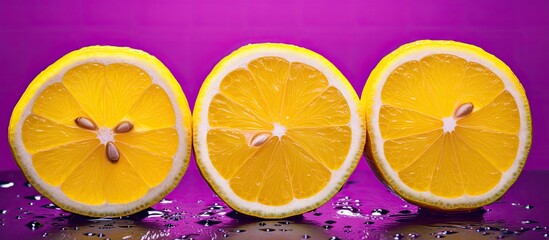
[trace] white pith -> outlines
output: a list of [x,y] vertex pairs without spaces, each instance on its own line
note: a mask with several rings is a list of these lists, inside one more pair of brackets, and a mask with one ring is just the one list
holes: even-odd
[[285,133],[287,129],[283,126],[278,123],[273,123],[274,127],[272,131],[272,135],[281,138]]
[[[80,213],[87,212],[93,212],[93,215],[106,215],[115,213],[136,212],[133,210],[141,208],[144,205],[148,205],[161,194],[166,192],[174,183],[174,179],[178,178],[182,169],[186,168],[186,164],[183,160],[188,152],[188,133],[183,124],[183,114],[176,99],[176,95],[162,77],[162,73],[153,66],[153,64],[144,59],[122,53],[112,55],[99,52],[90,58],[89,53],[74,55],[69,64],[65,65],[61,70],[42,77],[48,79],[35,93],[25,107],[19,120],[16,125],[14,141],[14,148],[19,156],[20,165],[36,187],[45,191],[53,198],[52,200],[61,204],[68,210],[76,210]],[[133,65],[145,71],[151,78],[153,84],[159,85],[168,95],[174,110],[176,121],[175,129],[178,133],[179,139],[178,149],[173,158],[171,170],[163,181],[157,186],[152,188],[142,197],[132,202],[123,204],[113,204],[106,202],[99,205],[92,205],[81,203],[71,199],[64,194],[59,186],[53,186],[43,181],[34,169],[31,156],[25,149],[22,139],[22,127],[25,120],[31,113],[31,109],[37,97],[52,83],[61,82],[63,77],[68,70],[86,63],[100,63],[106,65],[116,63],[125,63]],[[109,141],[116,142],[110,129],[98,125],[97,138],[104,144]]]
[[[199,114],[200,121],[198,127],[194,129],[196,136],[196,141],[201,143],[197,153],[199,155],[196,159],[201,164],[221,193],[217,193],[229,199],[236,205],[247,212],[260,212],[265,216],[277,216],[295,212],[296,210],[303,209],[327,199],[337,188],[341,186],[343,177],[348,175],[357,153],[361,152],[362,136],[365,134],[361,126],[361,120],[357,110],[360,107],[347,87],[340,79],[337,74],[327,67],[325,62],[315,57],[288,49],[276,47],[254,47],[240,52],[236,58],[229,58],[211,80],[209,87],[206,89],[202,89],[205,93],[199,112],[194,112],[194,114]],[[271,206],[245,200],[236,195],[229,186],[228,181],[222,178],[210,161],[206,139],[207,133],[210,129],[208,118],[208,108],[212,99],[219,91],[219,86],[223,78],[232,71],[238,68],[246,68],[248,63],[253,60],[264,56],[271,56],[284,58],[290,62],[299,62],[307,64],[315,68],[324,74],[328,80],[330,86],[337,88],[342,94],[346,100],[349,106],[351,114],[350,121],[348,125],[351,129],[352,133],[352,139],[350,149],[342,165],[339,169],[332,171],[332,177],[325,188],[315,195],[311,197],[303,199],[294,198],[291,202],[282,206]],[[283,126],[273,122],[274,128],[272,132],[273,136],[282,136],[286,130]]]
[[100,127],[97,132],[97,138],[99,139],[101,144],[106,144],[109,142],[115,142],[114,135],[113,131],[111,129],[104,127]]
[[[419,48],[411,48],[399,54],[397,58],[384,67],[384,71],[377,75],[378,81],[374,87],[375,95],[371,113],[368,117],[370,129],[374,137],[373,141],[375,146],[376,155],[379,161],[377,161],[383,172],[387,174],[392,183],[397,186],[401,194],[420,202],[435,202],[439,205],[450,206],[458,205],[463,206],[470,204],[485,202],[489,200],[499,192],[504,191],[513,177],[520,170],[521,162],[527,152],[529,137],[529,124],[525,104],[520,93],[516,88],[510,76],[488,59],[484,58],[472,50],[464,48],[450,48],[443,46],[431,46]],[[519,140],[518,150],[513,164],[507,171],[503,172],[500,182],[493,188],[489,191],[483,194],[474,196],[465,194],[456,198],[448,198],[437,196],[428,191],[424,192],[419,192],[410,188],[399,178],[398,173],[391,168],[385,157],[384,147],[384,140],[381,135],[379,124],[379,113],[382,105],[381,92],[388,77],[397,67],[407,62],[414,60],[419,60],[425,57],[434,54],[448,54],[457,56],[464,59],[469,62],[475,62],[484,66],[490,70],[500,78],[504,84],[505,88],[513,97],[516,102],[519,112],[520,119]],[[449,132],[453,131],[456,125],[456,121],[451,117],[442,119],[444,132]]]
[[447,117],[442,119],[443,125],[443,132],[446,133],[454,131],[455,127],[456,127],[456,123],[457,121],[452,117]]

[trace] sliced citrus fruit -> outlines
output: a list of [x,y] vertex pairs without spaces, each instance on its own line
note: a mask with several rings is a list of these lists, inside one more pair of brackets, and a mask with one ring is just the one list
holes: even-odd
[[385,57],[372,72],[363,91],[362,102],[366,112],[366,120],[369,133],[366,151],[371,165],[381,179],[400,196],[406,200],[424,207],[441,210],[471,210],[496,201],[511,186],[521,171],[531,146],[531,119],[528,102],[523,88],[516,76],[502,61],[475,46],[451,41],[429,41],[425,40],[404,45]]
[[326,59],[310,50],[290,45],[269,43],[248,45],[237,50],[218,63],[206,79],[199,93],[193,114],[195,153],[198,165],[204,177],[219,196],[234,209],[246,214],[264,218],[280,218],[299,214],[313,209],[324,203],[334,195],[346,180],[357,164],[365,141],[365,127],[362,121],[363,114],[357,94],[343,75]]
[[189,106],[179,85],[167,68],[156,58],[142,51],[127,48],[104,46],[91,46],[69,53],[50,66],[35,78],[24,93],[13,111],[9,127],[9,141],[18,164],[28,179],[37,190],[65,210],[88,216],[120,216],[137,212],[157,202],[176,186],[187,167],[191,149],[191,118]]

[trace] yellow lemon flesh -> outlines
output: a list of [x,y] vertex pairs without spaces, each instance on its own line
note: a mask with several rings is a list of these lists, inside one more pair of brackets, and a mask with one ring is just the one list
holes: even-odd
[[14,109],[9,128],[9,140],[17,162],[29,180],[37,190],[65,210],[88,216],[120,216],[137,212],[157,202],[176,186],[188,165],[191,146],[191,117],[189,108],[181,88],[166,67],[154,57],[142,51],[126,48],[103,46],[93,46],[71,52],[50,66],[33,80]]
[[524,164],[531,144],[531,118],[527,99],[523,87],[509,68],[497,58],[474,46],[450,41],[418,41],[401,47],[384,58],[372,72],[363,91],[362,102],[366,112],[369,135],[367,149],[371,165],[385,183],[404,199],[424,207],[441,210],[471,210],[490,203],[500,198],[516,179]]
[[314,52],[291,45],[279,44],[255,44],[242,47],[225,58],[214,68],[201,88],[194,111],[194,140],[197,163],[205,178],[220,197],[232,207],[243,213],[264,218],[280,218],[299,214],[313,209],[324,203],[337,192],[355,167],[360,156],[365,139],[365,127],[361,120],[363,116],[356,93],[344,76],[328,61]]

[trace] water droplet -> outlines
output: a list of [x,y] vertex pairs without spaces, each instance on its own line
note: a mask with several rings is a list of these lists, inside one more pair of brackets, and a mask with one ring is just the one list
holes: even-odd
[[97,234],[91,232],[87,232],[87,233],[82,234],[85,236],[93,236]]
[[546,229],[540,226],[536,226],[533,228],[531,229],[535,231],[539,230]]
[[274,226],[276,226],[280,227],[282,225],[280,224],[274,224]]
[[208,211],[204,212],[203,212],[199,214],[199,216],[204,217],[206,217],[214,215],[215,213]]
[[307,234],[304,234],[302,237],[302,239],[307,239],[311,238],[311,236]]
[[229,237],[229,235],[230,234],[227,233],[223,234],[223,237]]
[[22,216],[18,215],[14,218],[18,219],[22,219]]
[[2,210],[1,209],[0,213],[5,215],[6,214],[8,213],[8,210],[4,210],[6,209]]
[[445,236],[443,235],[436,235],[435,238],[445,238]]
[[345,228],[351,228],[353,226],[347,225],[345,226],[343,227]]
[[32,195],[31,196],[27,196],[23,197],[26,199],[33,200],[41,200],[42,198],[42,196],[38,195]]
[[405,237],[403,234],[398,233],[396,234],[395,234],[393,239],[396,240],[397,240],[401,239]]
[[409,233],[408,236],[409,237],[413,239],[420,237],[420,234],[416,233]]
[[329,225],[324,225],[323,228],[327,230],[333,228],[333,226]]
[[247,231],[243,229],[233,229],[235,230],[231,230],[231,232],[238,233],[242,233]]
[[333,220],[332,220],[328,220],[324,222],[327,224],[333,224],[337,222]]
[[14,183],[10,181],[0,181],[0,188],[9,188],[14,186]]
[[60,208],[54,204],[53,203],[49,203],[49,204],[42,205],[43,208],[51,209],[55,209],[60,210]]
[[102,233],[100,233],[96,236],[100,237],[104,237],[106,235]]
[[320,212],[316,212],[312,214],[315,216],[320,216],[323,214]]
[[257,230],[268,232],[272,232],[277,230],[276,229],[270,228],[261,228]]
[[197,223],[204,226],[211,226],[221,223],[221,221],[213,220],[201,220],[197,222],[195,223]]
[[549,238],[549,233],[545,233],[543,236],[543,237],[548,238]]
[[533,209],[534,207],[535,206],[529,204],[524,207],[527,209]]
[[367,221],[363,224],[370,225],[371,225],[375,223],[376,222],[371,221]]
[[357,208],[349,205],[339,206],[340,205],[336,206],[335,205],[334,209],[346,210],[351,212],[354,213],[360,213],[360,210]]
[[121,228],[131,228],[134,226],[128,225],[121,225],[117,227]]
[[215,203],[209,206],[205,209],[203,210],[221,210],[225,208],[221,205],[217,203]]
[[25,225],[29,228],[34,231],[35,230],[42,227],[44,225],[40,222],[36,221],[32,221],[28,223]]
[[444,231],[442,231],[431,234],[434,235],[447,235],[459,233],[457,231],[447,230]]
[[147,216],[148,218],[161,217],[164,215],[164,212],[156,210],[151,210],[147,211]]
[[49,236],[49,233],[45,232],[47,233],[43,233],[42,236],[43,238],[44,236],[44,238]]
[[173,200],[165,199],[165,198],[161,200],[160,203],[163,204],[168,204],[173,203]]
[[525,220],[521,221],[522,224],[526,224],[539,223],[537,221],[531,220]]
[[389,213],[389,211],[385,209],[377,208],[379,209],[375,209],[371,211],[372,216],[378,216],[385,215]]
[[279,231],[285,232],[292,231],[294,230],[292,229],[279,229]]
[[397,213],[404,214],[410,214],[411,212],[412,211],[405,209],[407,210],[402,210]]
[[31,183],[27,181],[27,182],[24,183],[24,186],[27,187],[32,187]]
[[341,239],[335,236],[333,236],[328,240],[341,240]]
[[277,222],[284,225],[288,225],[294,223],[290,221],[279,221],[281,222]]
[[260,221],[259,226],[265,226],[267,224],[263,222],[261,222]]
[[172,228],[176,226],[170,223],[163,225],[167,228]]
[[182,239],[193,239],[192,236],[198,236],[198,234],[185,234],[187,235],[183,235],[179,238]]

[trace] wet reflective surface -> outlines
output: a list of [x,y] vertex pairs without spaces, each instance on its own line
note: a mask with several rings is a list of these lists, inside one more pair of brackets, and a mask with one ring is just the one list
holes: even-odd
[[274,220],[264,220],[242,215],[231,210],[211,191],[198,172],[194,165],[190,166],[180,185],[162,201],[147,210],[128,217],[110,219],[106,218],[89,218],[65,212],[37,193],[19,171],[0,172],[0,238],[7,239],[66,238],[75,239],[441,239],[549,239],[549,197],[547,183],[549,179],[549,171],[525,171],[515,184],[501,200],[476,212],[463,215],[443,215],[422,210],[403,201],[385,189],[374,176],[363,159],[348,182],[338,194],[322,207],[302,215],[286,219]]

